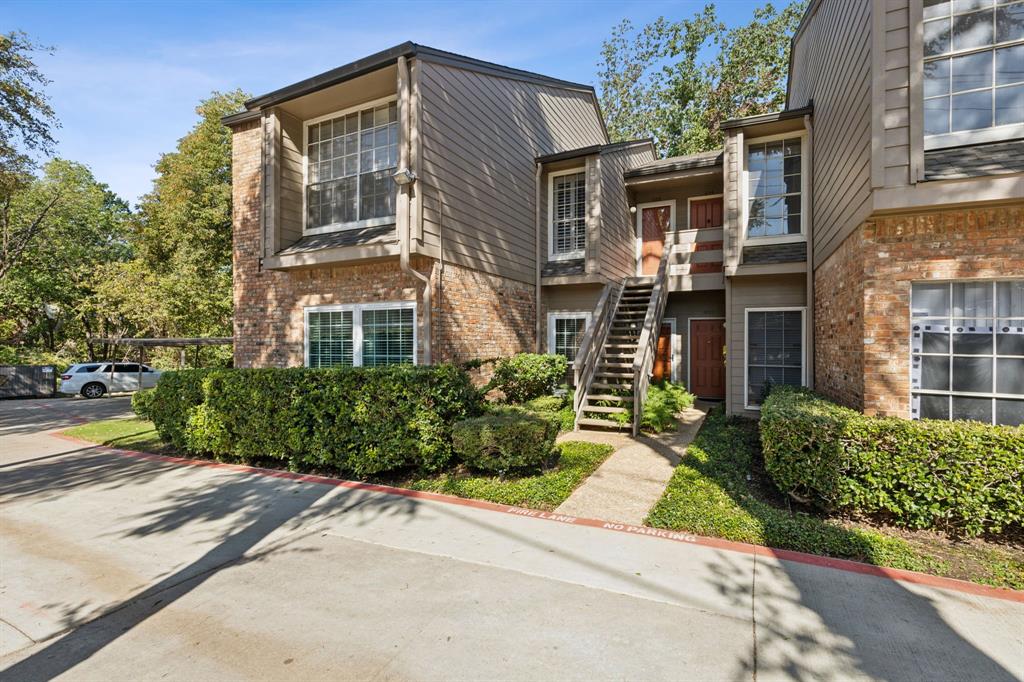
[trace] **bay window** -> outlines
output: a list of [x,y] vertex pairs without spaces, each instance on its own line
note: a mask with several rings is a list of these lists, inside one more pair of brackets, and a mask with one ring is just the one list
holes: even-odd
[[911,284],[911,417],[948,420],[967,419],[993,424],[1018,425],[1024,423],[1024,280],[994,281],[921,282]]
[[745,165],[747,186],[746,190],[747,238],[780,237],[803,234],[802,189],[802,137],[795,136],[764,141],[754,140],[747,145]]
[[745,385],[745,406],[749,409],[758,407],[773,385],[801,386],[805,385],[804,350],[804,308],[782,308],[778,309],[746,309]]
[[397,164],[397,104],[393,101],[333,114],[307,123],[305,151],[306,168],[305,205],[306,232],[323,232],[339,229],[383,224],[394,222],[397,185],[393,179]]
[[554,172],[549,175],[549,258],[554,259],[583,258],[585,254],[586,238],[586,174],[584,168],[558,172]]
[[924,0],[923,48],[924,68],[923,89],[926,148],[1006,138],[1024,133],[1024,0]]
[[310,307],[305,310],[306,367],[375,366],[397,364],[416,364],[415,302]]

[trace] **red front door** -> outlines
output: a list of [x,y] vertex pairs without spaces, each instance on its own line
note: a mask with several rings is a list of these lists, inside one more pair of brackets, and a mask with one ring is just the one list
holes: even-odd
[[640,209],[641,213],[641,275],[656,275],[664,248],[665,233],[671,229],[671,205],[644,207]]
[[725,332],[724,321],[720,319],[712,320],[691,320],[689,341],[690,369],[689,375],[691,385],[687,387],[690,392],[702,398],[725,399],[725,368],[723,350],[725,343]]
[[690,229],[722,227],[723,223],[723,201],[721,197],[707,198],[709,199],[690,200],[690,208],[689,225]]
[[671,325],[667,324],[662,324],[656,347],[656,351],[652,371],[652,382],[659,382],[671,379]]

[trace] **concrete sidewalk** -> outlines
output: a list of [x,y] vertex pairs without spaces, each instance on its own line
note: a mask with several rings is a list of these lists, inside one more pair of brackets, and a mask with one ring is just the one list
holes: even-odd
[[642,525],[649,511],[661,497],[670,478],[688,446],[698,432],[707,412],[707,406],[689,408],[680,413],[677,428],[674,432],[652,437],[631,438],[614,432],[578,431],[562,434],[558,441],[573,440],[606,443],[616,447],[616,451],[558,507],[557,512],[583,517],[602,519],[637,525]]
[[1021,679],[1024,609],[1021,603],[702,546],[430,500],[270,477],[255,473],[122,457],[40,434],[0,434],[0,606],[3,679],[487,679],[673,680],[688,679]]

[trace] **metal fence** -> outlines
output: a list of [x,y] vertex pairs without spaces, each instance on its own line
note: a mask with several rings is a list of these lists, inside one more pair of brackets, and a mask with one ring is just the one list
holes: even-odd
[[0,366],[0,398],[51,397],[56,394],[57,381],[57,372],[55,366]]

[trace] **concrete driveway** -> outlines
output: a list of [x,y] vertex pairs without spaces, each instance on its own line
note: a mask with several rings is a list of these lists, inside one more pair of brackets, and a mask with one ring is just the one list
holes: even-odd
[[52,437],[45,430],[128,410],[125,399],[0,402],[0,677],[6,680],[79,679],[398,679],[407,680],[474,679],[684,680],[689,679],[1021,679],[1024,674],[1024,607],[1022,603],[691,543],[629,534],[448,502],[272,477],[249,471],[125,457]]

